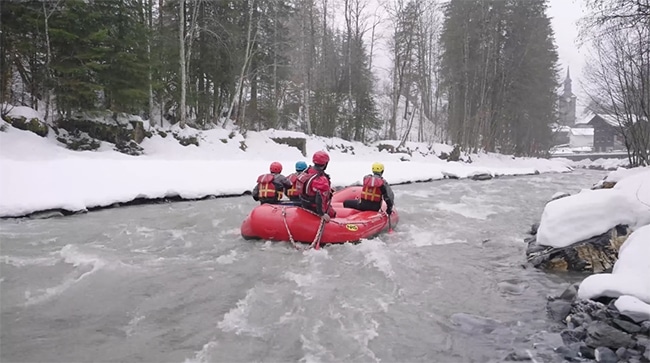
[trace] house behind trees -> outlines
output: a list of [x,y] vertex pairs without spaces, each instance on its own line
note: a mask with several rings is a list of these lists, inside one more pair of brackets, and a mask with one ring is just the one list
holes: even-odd
[[625,148],[623,139],[617,119],[614,115],[599,114],[595,114],[587,124],[592,126],[594,130],[594,151],[599,152],[610,152],[616,150],[624,150]]

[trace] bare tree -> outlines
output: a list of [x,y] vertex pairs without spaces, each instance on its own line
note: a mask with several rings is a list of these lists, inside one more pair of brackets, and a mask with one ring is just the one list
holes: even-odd
[[[235,105],[241,105],[242,101],[245,77],[253,55],[255,36],[254,30],[256,26],[253,21],[254,10],[256,5],[256,0],[253,0],[248,9],[248,22],[246,40],[246,45],[244,55],[238,80],[234,95],[233,95],[229,109],[228,108],[227,120],[229,120],[232,116]],[[236,119],[240,120],[241,115],[236,115]]]
[[180,87],[181,93],[180,98],[179,117],[180,127],[184,129],[186,122],[186,86],[187,70],[186,65],[185,42],[185,0],[180,0],[179,9],[179,54],[180,76]]
[[46,81],[46,85],[44,89],[45,107],[45,113],[44,117],[46,121],[49,116],[51,100],[51,95],[50,90],[51,73],[50,64],[52,56],[50,39],[49,28],[49,19],[53,13],[57,10],[60,2],[60,0],[57,0],[51,8],[46,7],[46,3],[45,0],[42,4],[44,18],[44,22],[46,46],[45,76]]
[[650,4],[650,0],[618,0],[610,2],[599,0],[591,0],[587,2],[593,11],[583,26],[583,36],[589,31],[598,35],[587,39],[592,43],[593,54],[587,65],[585,75],[587,83],[587,93],[591,100],[591,104],[599,110],[615,116],[618,124],[618,133],[628,151],[628,158],[631,165],[650,165]]

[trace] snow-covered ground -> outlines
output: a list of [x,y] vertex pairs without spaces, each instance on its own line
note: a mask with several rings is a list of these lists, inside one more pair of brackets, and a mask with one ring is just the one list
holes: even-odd
[[575,168],[589,168],[605,170],[615,170],[621,167],[625,167],[630,164],[628,158],[622,158],[618,159],[614,158],[608,159],[602,158],[594,160],[585,159],[577,161],[572,161],[568,159],[562,158],[562,160],[566,160],[568,164]]
[[[359,183],[364,175],[369,173],[371,164],[376,161],[386,164],[385,178],[392,184],[408,182],[441,179],[448,175],[464,178],[480,173],[488,173],[494,176],[571,171],[566,161],[515,157],[496,154],[471,154],[471,163],[445,161],[435,156],[452,150],[451,146],[442,144],[406,143],[412,154],[379,152],[377,147],[335,138],[308,136],[297,132],[270,130],[259,132],[248,132],[245,137],[231,129],[198,130],[187,128],[170,127],[165,138],[157,133],[141,142],[145,155],[131,156],[114,151],[112,144],[103,142],[97,151],[70,151],[58,142],[52,132],[45,138],[12,127],[2,121],[5,131],[0,133],[0,217],[21,216],[34,212],[55,209],[77,211],[131,201],[137,198],[151,199],[178,196],[189,199],[215,195],[238,195],[251,190],[258,175],[267,172],[270,162],[277,161],[283,163],[285,175],[291,173],[296,161],[303,160],[309,163],[312,154],[319,150],[328,150],[331,160],[328,169],[334,186],[344,186]],[[306,157],[296,148],[274,142],[271,138],[301,137],[306,139]],[[197,137],[200,146],[182,146],[171,134]],[[397,144],[389,141],[383,144]]]
[[580,285],[578,297],[589,299],[604,296],[619,298],[616,303],[618,309],[634,319],[650,320],[650,168],[620,169],[609,174],[603,181],[617,182],[613,189],[583,190],[578,194],[549,202],[544,209],[537,235],[538,244],[556,247],[564,247],[603,233],[620,224],[627,224],[634,231],[619,249],[619,257],[611,273],[598,274],[587,277]]

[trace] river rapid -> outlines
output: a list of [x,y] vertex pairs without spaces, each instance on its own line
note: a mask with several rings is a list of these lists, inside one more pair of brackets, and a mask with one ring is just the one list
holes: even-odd
[[285,243],[243,241],[238,226],[256,203],[249,197],[132,206],[44,220],[14,219],[0,220],[0,361],[5,362],[281,362],[497,362],[511,356],[542,362],[563,361],[551,349],[562,342],[545,312],[546,296],[560,293],[577,276],[545,273],[525,266],[525,233],[540,216],[545,203],[558,191],[574,193],[604,177],[604,172],[578,170],[571,173],[499,178],[488,181],[449,180],[393,187],[401,220],[394,233],[356,244],[329,246],[319,251],[298,252]]

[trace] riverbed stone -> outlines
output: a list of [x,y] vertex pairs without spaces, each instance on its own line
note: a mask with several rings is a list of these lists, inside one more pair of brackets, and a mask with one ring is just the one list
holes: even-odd
[[562,293],[559,298],[566,301],[574,301],[577,296],[578,290],[580,283],[575,283],[571,285],[566,289]]
[[586,341],[587,346],[594,348],[601,347],[606,347],[616,349],[620,347],[627,347],[633,345],[632,337],[628,334],[608,325],[604,322],[598,321],[591,324],[587,327],[587,337]]
[[471,179],[476,181],[480,181],[489,180],[493,178],[493,177],[491,174],[487,173],[475,173],[470,176]]
[[606,347],[599,347],[594,350],[594,355],[597,362],[604,363],[616,363],[618,360],[618,358],[614,351]]
[[590,347],[585,344],[586,345],[580,345],[579,350],[581,356],[588,359],[595,359],[594,353],[594,349]]
[[640,326],[630,322],[620,319],[612,319],[612,321],[613,325],[623,331],[631,334],[635,334],[640,332],[641,331],[641,327]]
[[555,349],[555,352],[559,354],[565,359],[569,360],[570,361],[578,359],[579,355],[579,346],[574,343],[573,347],[571,346],[561,346]]
[[532,359],[528,353],[521,351],[515,351],[510,353],[506,356],[504,360],[507,361],[528,361],[532,360]]
[[572,307],[571,301],[568,301],[559,299],[557,300],[547,302],[547,312],[549,316],[553,321],[560,322],[564,321],[566,317],[570,314]]

